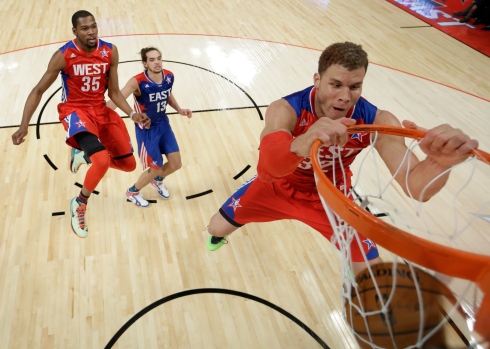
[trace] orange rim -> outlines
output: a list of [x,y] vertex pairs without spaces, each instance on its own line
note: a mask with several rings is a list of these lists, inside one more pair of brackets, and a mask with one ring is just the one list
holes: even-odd
[[[317,155],[321,144],[321,140],[316,140],[312,147],[310,155],[314,171],[318,178],[317,186],[319,193],[331,209],[352,227],[384,248],[403,258],[422,266],[451,276],[472,281],[478,285],[484,294],[483,302],[476,316],[475,330],[486,339],[490,341],[490,329],[483,322],[490,318],[490,256],[471,253],[441,245],[421,238],[404,231],[372,215],[345,196],[324,174],[319,163]],[[378,132],[378,133],[402,136],[419,140],[425,135],[424,131],[414,130],[401,127],[376,125],[355,125],[348,128],[348,134]],[[490,154],[480,150],[476,150],[471,153],[486,164],[490,164]]]

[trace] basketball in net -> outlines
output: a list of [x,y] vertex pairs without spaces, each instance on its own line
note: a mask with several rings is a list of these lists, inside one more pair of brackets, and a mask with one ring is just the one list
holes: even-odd
[[[366,141],[349,142],[344,147],[324,146],[317,140],[311,149],[311,159],[321,200],[333,229],[332,243],[338,248],[342,267],[342,296],[346,321],[361,348],[488,348],[490,341],[490,165],[490,154],[475,149],[467,159],[424,183],[420,197],[412,196],[411,185],[403,171],[411,166],[410,162],[424,159],[425,155],[417,144],[426,135],[424,131],[381,125],[355,125],[348,128],[349,138]],[[376,141],[385,136],[402,137],[407,149],[399,168],[388,170],[376,150]],[[375,264],[365,256],[365,243],[376,246],[383,264]],[[446,181],[444,187],[427,201],[421,198],[442,175]],[[361,251],[363,260],[355,264],[358,271],[361,264],[365,269],[356,276],[353,272],[353,248]],[[338,189],[333,183],[351,183],[350,187],[342,186]]]
[[[366,270],[358,274],[355,279],[357,286],[352,288],[350,301],[345,301],[345,308],[346,320],[359,339],[360,348],[372,348],[372,344],[385,348],[405,348],[419,342],[419,338],[429,337],[423,347],[445,348],[447,344],[445,339],[444,330],[440,325],[444,318],[443,307],[445,296],[451,293],[448,288],[435,278],[422,270],[417,268],[412,268],[406,264],[382,263],[373,266],[371,270]],[[427,336],[432,332],[435,332],[432,336]]]

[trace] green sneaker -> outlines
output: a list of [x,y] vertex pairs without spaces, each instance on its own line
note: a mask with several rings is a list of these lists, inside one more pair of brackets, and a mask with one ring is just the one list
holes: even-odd
[[81,165],[86,164],[88,164],[84,156],[84,152],[80,150],[73,148],[72,148],[71,152],[70,169],[72,173],[76,174],[78,171]]
[[88,228],[85,222],[86,204],[82,204],[77,201],[75,196],[70,202],[71,222],[71,226],[72,230],[75,234],[81,238],[87,237],[88,233]]
[[209,251],[215,251],[225,244],[229,243],[228,242],[226,238],[227,237],[218,237],[211,235],[209,235],[206,242],[206,246]]

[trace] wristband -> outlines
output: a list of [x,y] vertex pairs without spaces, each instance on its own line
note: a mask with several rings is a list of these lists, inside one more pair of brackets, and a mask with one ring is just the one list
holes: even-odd
[[135,110],[134,112],[133,110],[129,115],[130,119],[133,120],[134,113],[135,114],[136,114]]

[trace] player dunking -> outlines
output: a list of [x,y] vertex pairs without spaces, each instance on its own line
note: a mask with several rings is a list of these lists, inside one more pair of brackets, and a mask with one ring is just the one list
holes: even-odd
[[[325,174],[332,180],[343,176],[334,176],[329,170],[331,161],[337,161],[336,169],[343,165],[348,183],[338,181],[334,184],[342,190],[344,186],[350,187],[350,173],[349,166],[361,149],[369,145],[369,138],[359,135],[347,136],[346,126],[356,124],[382,124],[399,126],[400,122],[392,113],[379,109],[361,97],[362,87],[368,64],[367,54],[360,45],[346,42],[331,45],[324,50],[319,59],[318,72],[314,74],[314,85],[271,103],[266,112],[264,129],[261,134],[259,160],[257,168],[258,175],[237,190],[221,207],[211,219],[208,228],[207,248],[213,252],[226,243],[226,236],[245,224],[253,222],[265,222],[286,219],[295,219],[303,222],[315,229],[330,240],[333,232],[319,197],[309,156],[312,144],[317,138],[323,142],[320,157],[325,166]],[[428,157],[420,162],[413,154],[408,166],[402,167],[395,177],[405,192],[408,193],[407,182],[412,196],[419,199],[422,190],[428,182],[453,165],[466,159],[467,153],[477,147],[478,142],[448,125],[442,125],[429,130],[419,145]],[[406,146],[402,137],[379,135],[375,147],[392,174],[398,169],[406,153]],[[373,264],[380,261],[376,245],[368,239],[360,237],[367,257]],[[351,246],[353,262],[352,267],[355,273],[365,268],[360,247],[354,242]],[[344,146],[347,142],[349,150],[360,148],[354,154],[343,151],[342,164],[338,163],[338,157],[333,156],[328,146],[332,144]],[[448,178],[448,174],[440,177],[424,194],[423,200],[427,200],[444,186]],[[403,126],[410,128],[419,128],[412,122],[404,121]]]
[[72,231],[80,237],[86,237],[89,232],[85,218],[86,206],[90,195],[110,167],[128,172],[133,171],[136,166],[129,135],[123,122],[117,113],[106,107],[104,94],[107,89],[109,97],[136,122],[149,128],[150,120],[146,115],[134,112],[119,90],[117,69],[118,65],[118,52],[116,46],[99,39],[97,24],[92,14],[82,10],[75,13],[72,17],[73,32],[75,39],[67,43],[54,53],[42,78],[29,94],[24,109],[20,127],[12,136],[13,144],[18,145],[23,143],[28,132],[29,121],[40,102],[42,95],[54,82],[60,72],[62,79],[62,103],[58,104],[59,119],[67,132],[66,143],[72,147],[83,151],[72,151],[71,171],[76,173],[80,165],[87,162],[84,155],[89,158],[92,165],[88,170],[79,196],[72,199],[70,205]]
[[[146,207],[150,204],[143,197],[140,192],[142,188],[151,183],[162,198],[167,199],[171,196],[163,181],[165,177],[181,168],[181,158],[178,145],[166,114],[167,103],[181,115],[191,118],[193,113],[190,109],[181,109],[172,93],[172,89],[174,81],[174,76],[172,72],[162,68],[162,56],[160,51],[153,47],[146,47],[141,50],[140,54],[145,71],[131,78],[121,90],[125,98],[133,94],[135,101],[135,109],[146,113],[151,120],[151,125],[148,129],[136,124],[135,129],[139,152],[139,156],[144,170],[135,184],[127,190],[126,197],[138,207]],[[116,105],[108,101],[107,106],[115,110]],[[166,156],[167,162],[163,163],[162,153]]]

